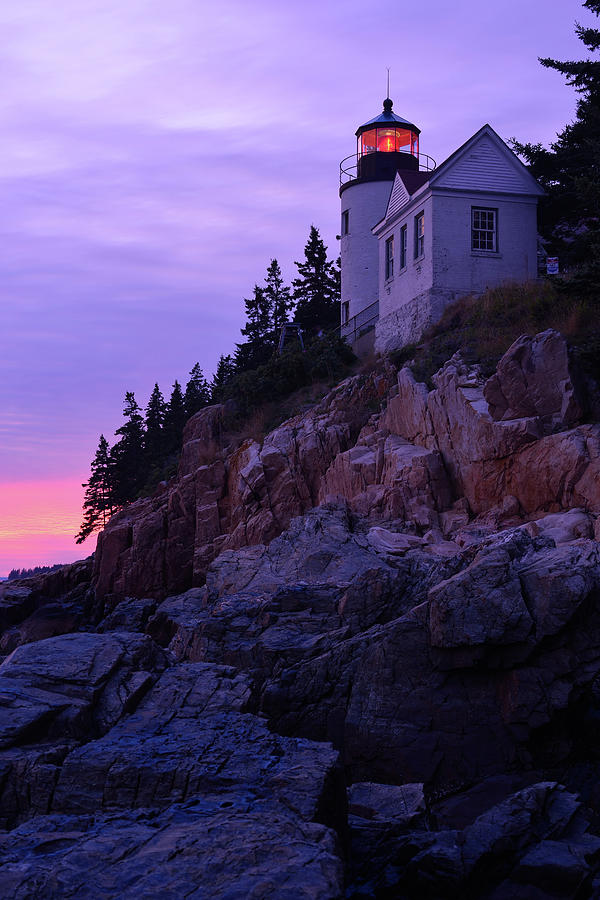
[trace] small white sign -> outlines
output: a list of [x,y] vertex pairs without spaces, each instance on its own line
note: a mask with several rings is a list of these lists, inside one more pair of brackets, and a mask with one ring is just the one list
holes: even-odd
[[546,267],[547,274],[559,274],[559,257],[548,257]]

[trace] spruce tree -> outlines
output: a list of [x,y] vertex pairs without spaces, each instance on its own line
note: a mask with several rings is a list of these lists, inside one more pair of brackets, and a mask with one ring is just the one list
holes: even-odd
[[277,348],[281,327],[288,321],[288,317],[293,305],[290,288],[284,285],[280,267],[276,259],[272,259],[268,267],[263,286],[255,285],[252,297],[244,300],[247,321],[241,332],[247,339],[244,343],[238,344],[235,356],[235,368],[237,372],[254,369],[268,362]]
[[256,368],[265,363],[273,353],[272,332],[272,317],[271,298],[261,286],[255,284],[252,297],[244,300],[246,316],[246,324],[240,331],[246,338],[246,342],[236,345],[235,364],[236,371],[244,371]]
[[113,495],[113,475],[110,454],[110,447],[104,436],[101,435],[96,453],[90,467],[90,479],[82,485],[86,489],[83,506],[84,515],[80,530],[76,538],[76,543],[81,543],[96,530],[104,527],[114,510]]
[[270,314],[271,343],[276,347],[278,343],[281,328],[288,320],[289,315],[293,307],[290,288],[285,286],[280,267],[276,259],[272,259],[266,273],[264,292]]
[[145,422],[145,433],[144,444],[147,464],[147,468],[153,468],[160,464],[164,455],[164,424],[166,405],[162,394],[156,382],[146,407]]
[[187,419],[184,399],[181,387],[177,379],[173,385],[172,392],[166,408],[164,424],[165,448],[167,455],[175,454],[179,451],[181,444],[183,429]]
[[185,411],[188,418],[209,404],[211,399],[211,394],[209,385],[198,362],[193,367],[189,374],[190,378],[186,385],[184,400]]
[[123,414],[127,421],[114,433],[120,436],[120,440],[113,447],[111,451],[111,457],[114,475],[114,498],[116,506],[121,506],[129,502],[137,497],[146,480],[145,465],[145,439],[143,418],[133,392],[126,392]]
[[235,373],[235,363],[230,355],[221,355],[218,362],[216,371],[214,373],[211,385],[211,399],[213,403],[217,403],[221,401],[222,397],[223,388]]
[[304,261],[295,263],[298,269],[299,277],[293,281],[293,299],[296,305],[295,321],[311,334],[317,334],[329,331],[338,325],[340,320],[339,303],[340,298],[339,281],[335,263],[327,259],[327,249],[316,227],[311,225],[309,237],[304,249]]

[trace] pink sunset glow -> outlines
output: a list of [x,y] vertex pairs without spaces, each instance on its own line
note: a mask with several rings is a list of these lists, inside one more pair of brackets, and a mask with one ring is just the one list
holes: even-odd
[[573,25],[593,18],[577,0],[564,0],[550,9],[544,0],[506,0],[501,4],[432,1],[426,9],[392,0],[296,3],[178,0],[168,4],[154,0],[96,0],[83,4],[70,0],[2,5],[2,140],[0,148],[2,296],[0,306],[0,575],[15,567],[66,562],[90,553],[73,542],[81,520],[82,488],[101,433],[112,443],[126,391],[133,391],[144,408],[155,380],[167,395],[176,378],[183,384],[196,361],[210,380],[220,354],[233,352],[243,324],[243,302],[276,256],[289,283],[312,224],[318,226],[333,258],[339,254],[335,236],[339,229],[338,165],[356,146],[356,127],[380,112],[389,65],[394,112],[421,127],[421,150],[440,162],[488,121],[503,138],[548,143],[573,116],[576,97],[558,73],[541,68],[536,57],[576,58],[582,53]]
[[12,568],[27,568],[57,562],[71,562],[89,555],[95,547],[95,537],[91,537],[83,545],[75,545],[73,538],[79,529],[83,491],[81,484],[71,477],[60,481],[47,481],[0,483],[0,576],[6,576]]

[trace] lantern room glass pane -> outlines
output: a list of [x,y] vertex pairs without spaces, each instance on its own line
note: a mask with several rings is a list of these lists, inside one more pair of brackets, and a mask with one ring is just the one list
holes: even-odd
[[397,140],[397,132],[395,128],[377,128],[377,150],[380,152],[395,152],[397,148],[396,146]]
[[377,129],[373,129],[362,133],[359,140],[360,144],[360,149],[359,151],[361,156],[370,153],[377,151]]
[[362,133],[358,141],[359,157],[375,152],[403,152],[418,156],[418,135],[409,129],[391,126],[375,128]]

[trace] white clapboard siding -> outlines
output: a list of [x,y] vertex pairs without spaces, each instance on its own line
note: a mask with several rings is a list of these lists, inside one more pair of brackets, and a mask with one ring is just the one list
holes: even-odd
[[532,180],[526,171],[508,156],[509,151],[503,150],[487,135],[482,135],[477,142],[455,161],[449,160],[447,170],[441,171],[435,179],[435,186],[466,190],[492,191],[506,193],[532,193]]
[[396,174],[386,213],[386,218],[392,216],[396,213],[406,204],[409,199],[409,194],[399,174]]

